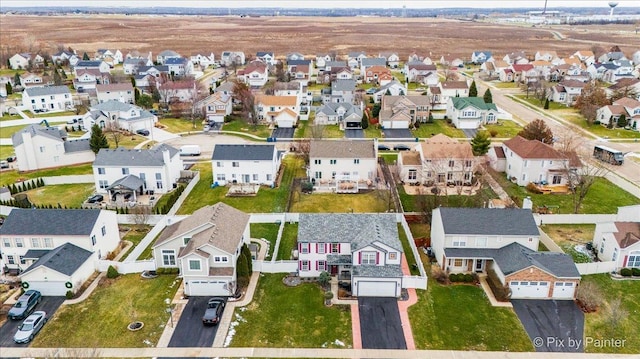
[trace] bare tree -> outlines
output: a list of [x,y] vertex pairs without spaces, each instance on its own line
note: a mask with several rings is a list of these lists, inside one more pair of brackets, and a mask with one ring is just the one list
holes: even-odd
[[317,124],[312,124],[310,127],[310,134],[312,139],[321,139],[324,137],[325,125]]
[[587,122],[591,124],[595,121],[597,114],[597,110],[602,107],[611,104],[603,88],[599,86],[593,81],[585,85],[582,90],[581,95],[577,97],[574,107],[580,110],[580,113],[586,118]]
[[143,226],[148,224],[149,219],[151,214],[151,206],[136,206],[132,209],[131,214],[132,218],[138,229],[142,229]]
[[592,282],[583,281],[578,287],[576,291],[576,299],[581,307],[585,312],[595,312],[602,303],[604,299],[603,300],[603,295],[599,287]]
[[629,316],[629,312],[624,306],[622,302],[620,297],[616,297],[608,303],[607,309],[607,313],[606,317],[609,324],[614,330]]
[[107,126],[104,131],[109,139],[115,144],[115,148],[118,148],[123,135],[118,126],[117,122],[113,121],[109,121]]
[[255,97],[248,85],[237,79],[233,81],[234,87],[233,91],[235,99],[242,104],[242,108],[243,116],[247,119],[248,123],[253,125],[255,127],[258,123],[258,115],[256,110]]
[[567,183],[572,195],[572,199],[573,213],[578,214],[582,204],[593,185],[599,177],[604,177],[610,170],[609,165],[603,162],[595,160],[590,156],[591,152],[586,143],[579,143],[575,142],[570,146],[566,145],[561,149],[564,156],[563,165],[563,175],[566,177]]
[[451,70],[448,68],[447,68],[443,70],[443,75],[445,79],[445,83],[447,81],[454,81],[456,80],[458,76],[456,72]]

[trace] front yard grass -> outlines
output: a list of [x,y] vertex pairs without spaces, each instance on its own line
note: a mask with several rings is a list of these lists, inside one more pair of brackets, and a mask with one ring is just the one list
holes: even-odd
[[496,134],[494,137],[501,138],[510,138],[514,137],[522,130],[522,126],[513,121],[509,120],[502,120],[496,124],[484,125],[484,128],[490,133],[495,130]]
[[501,89],[506,89],[519,88],[519,84],[515,82],[502,82],[499,81],[495,82],[490,83],[495,87]]
[[[640,280],[628,280],[622,281],[614,280],[607,274],[582,276],[582,284],[589,282],[595,283],[599,287],[605,302],[596,313],[585,313],[585,337],[598,340],[607,339],[616,339],[625,340],[624,345],[620,347],[599,347],[592,345],[585,345],[585,353],[598,353],[635,354],[640,353],[640,335],[637,334],[640,327]],[[620,300],[622,308],[628,312],[617,324],[611,318],[611,304],[616,300]]]
[[242,120],[238,119],[235,119],[231,121],[223,124],[222,130],[229,131],[240,132],[264,138],[270,137],[272,130],[268,126],[264,125],[258,125],[254,126]]
[[19,120],[23,118],[21,116],[17,114],[13,115],[6,113],[5,113],[0,116],[0,121]]
[[18,126],[14,126],[4,127],[0,128],[0,138],[11,138],[13,134],[17,132],[26,127],[28,126],[26,125],[16,125]]
[[194,127],[193,121],[187,119],[173,118],[163,118],[158,121],[160,125],[166,126],[165,130],[172,133],[181,133],[186,132],[201,131],[203,126],[201,125],[200,121],[196,121],[196,126]]
[[48,185],[27,191],[22,193],[26,193],[31,203],[38,205],[44,205],[56,207],[79,208],[86,199],[94,192],[95,188],[94,183],[82,183],[80,184],[72,184]]
[[382,137],[382,132],[378,126],[369,124],[367,128],[363,130],[364,132],[365,138],[378,138]]
[[5,160],[5,159],[13,154],[14,154],[14,150],[13,146],[3,145],[4,146],[0,146],[0,160]]
[[[263,274],[260,278],[254,299],[249,306],[236,309],[233,320],[239,324],[235,328],[235,333],[231,342],[231,347],[275,347],[298,348],[352,348],[352,336],[350,307],[341,305],[326,307],[323,303],[323,290],[315,283],[305,283],[295,287],[287,287],[282,282],[284,275],[280,274]],[[337,344],[341,342],[344,346]]]
[[277,236],[280,225],[276,223],[250,223],[250,234],[252,238],[261,238],[265,239],[270,243],[268,252],[265,258],[271,259],[273,254],[277,239]]
[[[154,279],[143,279],[136,273],[122,276],[115,279],[103,279],[97,288],[88,299],[78,304],[61,306],[33,342],[32,346],[57,348],[61,347],[80,348],[120,347],[155,347],[168,320],[164,298],[173,298],[179,286],[179,279],[170,275],[161,275]],[[131,321],[141,321],[145,326],[140,330],[133,332],[126,328]]]
[[71,116],[80,116],[87,112],[85,111],[80,111],[80,113],[76,113],[76,111],[70,111],[52,112],[40,113],[36,114],[29,110],[25,110],[27,111],[23,111],[28,117],[35,118],[48,118],[52,117]]
[[[517,316],[511,308],[492,307],[481,287],[467,285],[442,285],[433,280],[428,267],[429,282],[427,290],[418,290],[418,303],[408,308],[416,349],[441,350],[507,351],[512,352],[534,351],[533,346]],[[421,252],[423,262],[428,263],[426,256]],[[509,333],[504,336],[499,333]]]
[[423,138],[429,138],[441,133],[449,137],[454,138],[466,138],[463,132],[452,125],[448,124],[446,120],[434,120],[433,122],[425,123],[420,123],[419,128],[412,130],[411,131],[414,137]]
[[11,171],[4,171],[0,177],[0,186],[16,183],[15,182],[20,179],[31,179],[50,176],[75,175],[93,174],[92,163],[88,163],[86,164],[82,164],[62,167],[42,170],[23,173],[19,173],[17,170]]
[[389,198],[388,191],[384,190],[374,190],[366,193],[349,194],[321,193],[304,194],[297,191],[293,194],[291,212],[321,213],[345,213],[352,212],[359,213],[386,212],[393,203]]
[[297,247],[298,222],[294,223],[285,223],[277,255],[277,260],[291,260],[291,251]]
[[[127,135],[123,134],[121,136],[118,143],[118,146],[116,147],[115,141],[113,140],[113,136],[108,132],[105,134],[109,144],[109,147],[112,149],[119,147],[126,148],[133,148],[139,144],[147,140],[147,138],[136,134]],[[150,142],[149,145],[153,146],[153,142]]]
[[[578,213],[589,214],[593,213],[600,214],[612,214],[617,213],[617,207],[640,204],[640,200],[613,184],[605,178],[597,178],[585,198]],[[521,187],[514,183],[508,180],[504,174],[495,173],[494,177],[503,188],[516,203],[518,206],[522,206],[522,200],[528,196],[533,200],[534,209],[538,206],[558,206],[558,210],[554,213],[570,214],[574,212],[573,209],[572,194],[536,194],[528,192],[525,187]]]
[[607,138],[618,139],[627,139],[640,138],[640,131],[628,130],[621,128],[610,129],[600,124],[589,124],[585,118],[575,109],[570,108],[559,111],[553,111],[554,114],[584,129],[597,136]]

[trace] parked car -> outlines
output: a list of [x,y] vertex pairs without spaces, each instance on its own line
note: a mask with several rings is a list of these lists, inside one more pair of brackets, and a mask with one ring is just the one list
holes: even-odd
[[370,95],[374,94],[379,90],[376,88],[370,88],[366,90],[366,94]]
[[149,112],[154,115],[157,115],[158,113],[158,111],[154,109],[150,109]]
[[149,136],[150,132],[149,130],[145,129],[140,129],[136,131],[136,134],[144,136]]
[[3,161],[5,160],[1,161],[0,162],[0,169],[2,169],[9,168],[10,167],[8,161]]
[[47,321],[46,312],[42,311],[36,311],[25,319],[22,324],[18,327],[18,331],[14,334],[14,343],[28,343],[33,340],[34,336],[39,332]]
[[11,319],[17,320],[18,319],[22,319],[26,317],[34,310],[36,305],[41,301],[41,292],[34,290],[28,290],[22,295],[21,295],[17,301],[9,311],[7,315]]
[[210,324],[213,325],[217,325],[219,322],[223,312],[226,303],[224,299],[219,297],[215,297],[210,299],[209,299],[205,313],[202,319],[204,325]]
[[95,194],[88,198],[87,203],[98,203],[103,201],[104,197],[103,195],[99,194]]
[[392,148],[396,151],[406,151],[410,150],[410,147],[406,145],[400,144],[396,145]]
[[7,157],[6,161],[9,162],[15,162],[17,160],[16,156],[9,156],[11,157]]
[[381,144],[378,145],[378,150],[381,151],[387,151],[391,150],[391,148],[385,145]]
[[205,125],[203,128],[203,131],[206,132],[210,131],[210,127],[211,128],[209,125]]

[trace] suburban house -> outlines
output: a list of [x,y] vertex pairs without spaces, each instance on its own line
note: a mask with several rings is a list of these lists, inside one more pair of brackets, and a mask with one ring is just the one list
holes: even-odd
[[367,56],[365,52],[361,51],[355,51],[353,52],[349,52],[347,58],[347,65],[351,68],[358,68],[361,66],[362,62],[363,59],[367,58]]
[[256,58],[263,62],[264,63],[272,66],[276,66],[277,60],[273,52],[268,52],[258,51],[256,54]]
[[510,65],[517,64],[525,64],[529,62],[529,61],[524,51],[515,51],[504,56],[502,60],[506,62]]
[[340,103],[327,103],[322,105],[316,110],[315,115],[314,124],[319,125],[333,125],[338,124],[342,130],[347,129],[354,129],[361,128],[363,113],[361,106],[356,106],[346,102],[342,102]]
[[44,296],[64,296],[68,290],[76,292],[81,286],[95,271],[97,260],[106,258],[109,253],[114,251],[120,243],[120,239],[116,215],[114,211],[94,209],[24,209],[14,208],[0,227],[0,240],[2,244],[0,251],[2,268],[17,271],[23,283],[28,283],[28,289],[39,290]]
[[230,66],[233,64],[240,65],[244,65],[245,63],[245,56],[244,52],[232,51],[223,51],[221,55],[220,62],[221,65],[226,66]]
[[[514,81],[513,80],[513,76],[507,81],[505,71],[508,69],[509,74],[513,72],[509,68],[510,65],[506,62],[502,60],[498,60],[492,59],[494,60],[487,61],[481,64],[480,67],[481,71],[489,77],[492,78],[497,78],[504,82]],[[503,74],[503,78],[499,78],[501,74]]]
[[169,73],[173,76],[182,77],[193,74],[193,63],[189,59],[182,57],[174,58],[176,57],[166,58],[163,64],[165,66],[167,66]]
[[287,62],[292,61],[301,60],[305,60],[305,58],[303,54],[298,52],[289,52],[291,53],[287,53],[285,58]]
[[368,68],[375,66],[387,67],[387,62],[385,58],[377,57],[378,58],[373,57],[371,58],[364,58],[361,60],[360,71],[361,75],[362,74],[366,72]]
[[473,51],[471,57],[471,62],[477,65],[482,64],[492,59],[492,52],[490,51]]
[[425,122],[429,119],[430,102],[428,96],[412,95],[393,96],[389,95],[382,97],[381,108],[379,115],[379,121],[383,129],[392,129],[409,128],[417,122]]
[[112,200],[118,203],[120,199],[119,195],[126,199],[127,194],[133,195],[130,200],[135,202],[138,195],[157,193],[167,193],[177,186],[184,166],[178,150],[171,146],[164,144],[159,144],[150,149],[128,149],[124,148],[110,149],[100,149],[92,166],[95,183],[96,192],[109,195]]
[[439,78],[436,66],[432,64],[428,65],[421,62],[410,62],[406,64],[405,63],[404,72],[407,82],[412,82],[419,83],[431,86],[436,86],[439,82]]
[[138,130],[144,129],[151,130],[157,121],[157,116],[135,105],[121,102],[117,100],[109,100],[91,107],[89,112],[83,116],[83,124],[85,128],[89,129],[94,123],[98,124],[101,128],[120,129],[134,133]]
[[140,88],[146,91],[151,90],[151,88],[156,86],[164,82],[169,78],[170,74],[167,66],[161,65],[156,65],[152,66],[144,66],[138,67],[136,76],[134,74],[134,79],[136,83],[136,87]]
[[330,88],[326,88],[322,90],[324,104],[331,103],[354,103],[354,98],[356,86],[356,81],[351,79],[339,79],[332,81]]
[[250,237],[249,215],[221,202],[214,205],[202,207],[181,221],[169,225],[163,230],[153,246],[153,251],[156,268],[178,268],[184,283],[184,293],[188,296],[234,296],[237,286],[237,273],[236,264],[241,252],[242,246],[249,243]]
[[29,87],[24,90],[22,96],[22,102],[24,106],[31,110],[60,111],[71,109],[73,105],[71,94],[67,86],[49,86],[45,87]]
[[123,62],[123,55],[121,51],[116,49],[117,50],[103,49],[98,49],[94,55],[94,59],[99,60],[103,60],[112,67]]
[[164,50],[158,54],[156,58],[156,62],[161,65],[165,65],[166,60],[172,58],[181,58],[182,56],[178,53],[172,50]]
[[402,268],[403,250],[399,237],[397,225],[394,214],[357,214],[338,213],[334,214],[299,214],[297,243],[298,261],[298,275],[303,278],[317,278],[322,272],[326,272],[342,281],[350,281],[353,295],[359,297],[399,297],[401,293],[403,274]]
[[496,105],[492,103],[485,103],[482,97],[449,97],[447,104],[446,113],[447,118],[451,120],[453,125],[457,128],[462,129],[476,129],[485,124],[489,124],[497,122],[498,116],[498,111]]
[[57,167],[61,167],[94,161],[95,157],[94,153],[90,148],[89,139],[77,139],[69,140],[66,132],[56,127],[45,127],[38,125],[30,125],[16,132],[12,136],[12,142],[17,162],[18,171],[32,171],[46,168]]
[[318,190],[327,190],[339,193],[357,193],[360,188],[367,188],[377,179],[377,146],[375,141],[364,140],[360,141],[342,140],[312,140],[310,144],[308,175]]
[[382,52],[377,56],[380,58],[384,58],[388,67],[394,69],[398,68],[400,62],[400,58],[397,53],[393,52]]
[[621,99],[614,101],[612,105],[607,105],[602,107],[597,110],[596,118],[602,125],[609,125],[612,120],[617,126],[617,124],[621,116],[624,115],[627,122],[627,125],[634,129],[640,129],[640,101],[626,97],[621,98]]
[[237,72],[238,79],[246,83],[251,87],[261,87],[265,85],[268,80],[268,67],[266,63],[261,61],[254,60],[247,65],[245,69],[239,70]]
[[[569,158],[561,153],[550,145],[541,142],[537,140],[529,140],[517,136],[504,142],[502,146],[505,158],[505,171],[508,178],[509,178],[520,186],[525,186],[531,182],[542,184],[557,185],[566,185],[568,181],[568,174],[570,170],[577,168],[579,164],[575,163],[575,159]],[[490,158],[494,158],[493,162],[497,163],[497,155],[490,154]]]
[[21,75],[20,76],[20,84],[18,84],[24,88],[33,87],[42,87],[46,85],[44,81],[42,76],[33,73],[27,72],[26,72]]
[[190,61],[193,66],[198,65],[204,68],[208,67],[214,64],[215,60],[215,56],[213,52],[212,52],[208,55],[205,53],[198,53],[190,56]]
[[619,80],[614,84],[604,89],[609,97],[616,94],[621,94],[626,96],[624,97],[633,97],[637,100],[640,100],[640,79],[634,78],[624,78]]
[[234,184],[254,184],[271,186],[274,184],[277,177],[281,162],[282,153],[278,151],[275,145],[269,144],[215,144],[213,149],[212,164],[213,181],[219,185]]
[[72,66],[76,65],[79,60],[80,60],[77,55],[73,52],[66,50],[61,50],[51,55],[51,59],[55,64],[59,64],[61,65],[67,63]]
[[157,86],[162,102],[169,104],[172,104],[178,102],[193,102],[197,94],[197,90],[196,81],[188,79],[187,80],[169,81],[162,83]]
[[300,112],[300,108],[297,96],[286,96],[260,95],[256,97],[255,105],[257,108],[258,119],[266,121],[270,125],[285,128],[292,128],[297,123]]
[[590,50],[579,50],[572,55],[576,57],[586,66],[589,66],[595,63],[595,58],[594,53]]
[[616,61],[621,60],[627,60],[627,59],[623,52],[619,51],[610,51],[608,52],[603,54],[599,57],[598,58],[598,62],[600,63],[604,63]]
[[44,63],[44,59],[41,55],[37,54],[34,55],[30,53],[17,53],[8,59],[11,69],[15,70],[26,69],[31,66],[38,67]]
[[593,239],[593,245],[597,254],[597,258],[601,261],[613,261],[617,270],[623,268],[640,268],[640,205],[619,207],[614,221],[596,223],[596,227]]
[[388,68],[381,66],[372,66],[367,68],[363,75],[363,81],[366,83],[371,83],[376,84],[380,86],[383,86],[391,82],[394,78],[391,72]]
[[297,80],[304,80],[308,81],[311,77],[313,68],[311,60],[299,59],[301,60],[287,60],[287,72],[292,79]]
[[110,73],[103,73],[96,69],[81,69],[76,71],[76,75],[73,80],[73,85],[77,92],[88,92],[95,93],[96,85],[99,84],[110,84]]
[[545,61],[550,62],[554,60],[559,58],[556,51],[540,50],[535,53],[534,57],[534,61]]
[[560,299],[573,300],[581,277],[571,256],[564,253],[548,252],[538,252],[540,233],[530,209],[466,208],[441,208],[433,209],[431,231],[432,247],[437,261],[442,270],[455,273],[464,272],[485,273],[498,278],[500,282],[511,289],[511,299]]
[[578,96],[580,96],[584,87],[585,87],[587,83],[575,80],[563,80],[557,85],[551,88],[551,94],[549,95],[549,99],[554,102],[562,103],[568,106],[572,106],[575,102]]
[[408,56],[407,61],[407,63],[416,62],[421,62],[428,65],[434,64],[430,57],[420,53],[413,52]]
[[439,61],[440,64],[444,66],[455,67],[453,68],[463,67],[464,65],[464,61],[460,58],[454,55],[447,54],[442,56],[441,57]]
[[534,82],[538,81],[539,77],[538,72],[534,68],[533,64],[528,62],[523,64],[512,64],[510,67],[513,73],[513,81],[520,83],[527,83]]
[[399,96],[406,95],[408,92],[406,87],[402,84],[395,78],[393,78],[392,81],[380,87],[372,96],[375,103],[380,103],[384,96]]
[[74,75],[78,77],[78,72],[81,70],[97,70],[102,73],[110,73],[110,66],[102,60],[80,60],[74,67]]
[[316,57],[316,61],[315,61],[317,68],[324,68],[327,62],[334,61],[335,57],[330,54],[324,53],[320,54],[317,54]]
[[123,63],[123,70],[125,74],[130,75],[134,75],[138,73],[138,68],[145,66],[150,67],[154,65],[150,58],[140,57],[131,58],[126,58]]
[[133,104],[135,99],[133,86],[129,83],[114,83],[112,84],[100,84],[96,85],[96,92],[98,103],[103,103],[112,100],[116,100],[125,103]]
[[464,80],[462,81],[448,81],[441,83],[437,83],[441,90],[441,100],[444,104],[448,102],[449,98],[458,97],[465,97],[469,96],[469,84]]
[[417,145],[415,150],[399,152],[398,163],[400,179],[406,183],[423,184],[428,186],[439,185],[471,185],[475,168],[475,160],[470,143],[458,141],[442,134],[438,134]]
[[210,122],[223,123],[226,116],[230,115],[232,112],[232,97],[224,94],[223,92],[214,92],[214,93],[199,101],[196,106],[203,111],[205,119]]

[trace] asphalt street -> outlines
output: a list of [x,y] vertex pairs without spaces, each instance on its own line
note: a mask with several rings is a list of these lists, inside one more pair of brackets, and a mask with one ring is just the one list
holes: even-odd
[[[30,344],[17,344],[13,341],[13,337],[16,332],[18,327],[24,320],[12,320],[8,319],[0,328],[0,347],[24,347]],[[51,317],[64,301],[65,297],[42,297],[41,302],[35,307],[34,311],[45,311],[47,314],[47,318],[51,318]],[[46,323],[45,325],[42,330],[46,330]]]
[[407,349],[401,322],[399,310],[396,298],[362,297],[358,299],[362,344],[363,349]]

